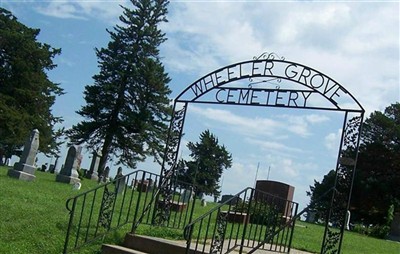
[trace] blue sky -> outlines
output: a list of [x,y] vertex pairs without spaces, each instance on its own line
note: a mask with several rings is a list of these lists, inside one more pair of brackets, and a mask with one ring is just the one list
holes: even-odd
[[[161,25],[168,39],[160,48],[166,70],[172,79],[170,85],[173,99],[185,88],[204,75],[221,67],[250,59],[264,52],[274,52],[290,61],[298,62],[316,69],[336,80],[352,94],[367,111],[367,115],[376,110],[382,110],[387,106],[399,100],[399,3],[395,1],[235,1],[170,1],[168,23]],[[189,107],[184,130],[185,134],[180,153],[184,159],[190,154],[184,146],[189,141],[198,141],[199,134],[207,128],[214,133],[233,155],[233,167],[224,174],[222,184],[222,194],[233,194],[248,186],[253,186],[259,163],[258,179],[266,179],[270,167],[269,179],[284,182],[295,186],[295,200],[303,206],[308,202],[305,192],[315,179],[320,181],[324,174],[335,167],[342,124],[343,114],[326,111],[227,106],[219,105],[195,105]],[[62,54],[54,60],[59,66],[48,74],[51,79],[65,89],[66,94],[58,98],[53,108],[54,114],[63,117],[68,128],[82,119],[74,112],[84,105],[83,94],[84,86],[92,83],[92,77],[98,70],[94,48],[105,47],[110,39],[105,29],[112,29],[122,11],[118,4],[129,6],[127,1],[0,1],[0,6],[12,11],[19,21],[30,27],[42,29],[38,40],[62,49]],[[153,172],[159,172],[160,168],[149,160],[138,167]],[[88,168],[90,164],[90,152],[85,151],[82,166]],[[49,158],[41,156],[38,164],[50,162]]]

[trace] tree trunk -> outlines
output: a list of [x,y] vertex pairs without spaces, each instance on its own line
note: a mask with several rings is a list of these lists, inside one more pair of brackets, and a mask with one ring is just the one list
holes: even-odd
[[110,147],[111,145],[112,135],[107,135],[104,143],[102,149],[102,155],[100,159],[98,171],[99,176],[100,175],[103,173],[104,169],[106,166],[108,158]]

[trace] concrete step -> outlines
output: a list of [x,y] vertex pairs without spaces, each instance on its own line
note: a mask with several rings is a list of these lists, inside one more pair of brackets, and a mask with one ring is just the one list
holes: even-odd
[[103,244],[101,249],[101,253],[104,254],[149,254],[147,253],[125,247],[117,245]]
[[[160,238],[150,237],[148,236],[136,235],[128,233],[125,237],[124,243],[123,245],[128,248],[141,251],[146,253],[153,254],[182,254],[186,253],[186,246],[185,241],[175,242],[177,241],[168,240]],[[192,254],[192,251],[188,252]]]
[[[126,234],[123,246],[119,246],[113,245],[103,244],[102,249],[102,254],[186,254],[186,241],[182,240],[177,241],[164,239],[155,237],[144,236],[140,235],[136,235],[128,233]],[[260,249],[254,252],[260,254],[275,254],[279,252]],[[189,250],[188,254],[202,253],[203,247],[202,245],[198,245],[198,251]],[[299,251],[300,250],[291,249],[290,252],[292,254],[309,254],[309,252]],[[204,249],[206,251],[203,253],[209,253],[210,246],[208,242]],[[243,253],[248,253],[251,249],[246,247],[243,249]],[[239,248],[232,250],[231,249],[231,253],[239,253]],[[224,250],[225,252],[228,244],[224,244]],[[254,246],[258,243],[249,244]],[[267,249],[269,248],[267,244]]]

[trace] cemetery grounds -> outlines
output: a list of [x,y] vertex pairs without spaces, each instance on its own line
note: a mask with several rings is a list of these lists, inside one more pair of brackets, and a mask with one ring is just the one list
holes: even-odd
[[[35,171],[36,179],[32,182],[21,181],[7,176],[8,167],[0,167],[0,253],[14,253],[21,254],[62,253],[69,216],[64,204],[68,198],[98,186],[98,182],[83,178],[81,191],[73,190],[72,185],[56,182],[55,175],[47,172]],[[342,250],[343,254],[395,254],[400,253],[400,242],[382,240],[351,232],[345,232]],[[295,226],[292,248],[315,253],[319,253],[323,234],[324,226],[297,221]],[[158,228],[141,225],[136,233],[170,239],[183,240],[182,231],[164,228]],[[103,240],[107,243],[119,243],[132,226],[128,224],[117,231],[112,232]],[[101,242],[96,242],[75,252],[77,253],[99,253]],[[198,201],[194,214],[194,218],[198,217],[216,205],[209,201],[207,207],[201,207]]]

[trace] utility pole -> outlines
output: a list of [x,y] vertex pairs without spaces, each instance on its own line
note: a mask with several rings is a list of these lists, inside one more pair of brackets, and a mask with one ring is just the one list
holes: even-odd
[[256,184],[258,172],[260,164],[258,161],[257,168],[255,177],[254,186],[255,189],[256,185]]
[[268,170],[267,179],[268,180],[269,180],[269,176],[271,167],[269,166]]

